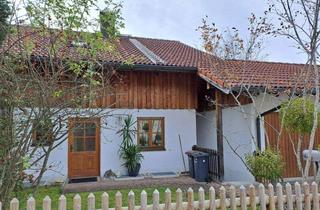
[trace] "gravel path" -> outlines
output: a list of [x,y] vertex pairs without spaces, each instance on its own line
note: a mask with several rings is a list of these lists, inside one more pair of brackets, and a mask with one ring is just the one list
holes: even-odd
[[207,191],[212,185],[217,191],[221,187],[221,183],[213,182],[209,183],[203,182],[197,182],[192,178],[188,176],[179,176],[181,177],[167,178],[146,178],[139,180],[102,180],[95,182],[74,183],[70,183],[63,185],[62,189],[64,193],[76,192],[99,191],[117,189],[152,188],[161,187],[180,188],[184,191],[190,187],[197,191],[199,187],[203,187]]

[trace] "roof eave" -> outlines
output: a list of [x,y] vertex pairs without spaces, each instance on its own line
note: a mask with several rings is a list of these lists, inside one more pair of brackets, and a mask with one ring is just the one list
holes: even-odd
[[226,94],[230,94],[230,89],[229,89],[222,87],[218,84],[212,80],[205,76],[200,74],[198,74],[200,77],[210,84],[213,85],[213,86],[221,91]]
[[128,65],[118,64],[119,66],[118,70],[123,71],[133,70],[138,71],[150,71],[169,72],[177,72],[184,73],[197,72],[198,69],[195,67],[174,66],[162,65],[156,65],[142,64],[138,64]]

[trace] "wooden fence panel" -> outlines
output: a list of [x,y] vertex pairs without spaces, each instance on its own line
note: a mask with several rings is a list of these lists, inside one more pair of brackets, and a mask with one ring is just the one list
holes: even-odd
[[27,210],[35,210],[36,208],[36,203],[34,198],[32,197],[30,197],[27,201]]
[[73,210],[81,210],[81,198],[79,194],[78,194],[74,196],[73,201]]
[[273,210],[277,209],[275,207],[275,201],[274,192],[274,188],[272,184],[269,184],[268,187],[269,205],[269,210]]
[[59,198],[58,205],[58,210],[67,210],[67,200],[65,196],[63,195],[62,194]]
[[[266,144],[267,145],[275,149],[276,149],[278,145],[282,157],[285,164],[285,168],[283,171],[283,178],[294,177],[300,177],[301,173],[299,172],[296,158],[292,143],[292,141],[296,141],[298,138],[298,134],[286,131],[285,129],[281,127],[279,112],[272,112],[264,115],[264,124]],[[315,137],[314,149],[317,149],[318,145],[320,145],[320,128],[318,128]],[[308,148],[309,136],[306,135],[303,140],[301,148],[301,152]],[[313,167],[310,167],[309,175],[314,175]],[[303,166],[306,161],[302,161]]]
[[101,207],[102,209],[100,210],[108,210],[109,208],[109,197],[108,193],[104,192],[101,197]]
[[[214,187],[209,188],[208,200],[206,200],[205,192],[203,188],[199,188],[198,193],[198,200],[194,201],[194,192],[192,188],[189,188],[186,193],[186,200],[183,199],[183,193],[181,189],[177,189],[176,194],[176,202],[172,204],[172,195],[170,189],[165,189],[164,199],[164,203],[160,203],[160,194],[157,189],[153,191],[151,204],[148,204],[146,191],[143,190],[140,195],[141,201],[140,206],[136,206],[134,192],[130,191],[127,196],[128,200],[128,206],[124,208],[122,201],[122,194],[118,191],[115,195],[115,207],[110,209],[109,202],[109,196],[105,191],[102,195],[101,200],[101,210],[169,210],[173,209],[182,210],[217,210],[215,209],[224,210],[246,210],[250,209],[269,210],[303,210],[320,210],[318,184],[314,182],[310,185],[304,182],[302,190],[299,183],[294,183],[294,191],[289,183],[285,184],[285,190],[280,182],[276,186],[276,195],[274,192],[274,186],[269,183],[267,195],[264,184],[260,184],[256,187],[252,185],[247,188],[241,186],[237,190],[233,185],[226,189],[224,186],[220,187],[218,199],[216,196]],[[10,210],[17,210],[21,209],[36,210],[36,198],[30,197],[27,201],[25,206],[20,206],[19,200],[15,198],[9,203]],[[94,193],[90,193],[82,204],[89,210],[96,210],[96,201]],[[47,210],[56,209],[56,206],[52,206],[52,201],[48,195],[42,200],[42,210]],[[80,194],[75,194],[72,205],[74,210],[82,210],[81,199]],[[58,200],[58,210],[67,210],[67,199],[63,194]],[[258,186],[258,191],[255,190]]]
[[172,200],[171,197],[171,193],[170,189],[166,189],[165,194],[165,210],[171,210],[171,204]]
[[301,188],[299,183],[297,181],[295,184],[295,194],[296,206],[297,210],[302,210],[303,208],[303,206],[302,201],[303,201],[301,193]]
[[199,210],[205,210],[205,193],[203,188],[201,187],[200,187],[198,192],[199,206]]

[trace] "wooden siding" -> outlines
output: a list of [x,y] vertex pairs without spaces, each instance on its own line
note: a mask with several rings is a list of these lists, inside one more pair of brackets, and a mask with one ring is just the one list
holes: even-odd
[[[292,142],[290,139],[290,136],[294,143],[297,144],[298,134],[290,132],[290,135],[283,129],[279,138],[279,134],[281,128],[279,113],[277,112],[271,112],[264,116],[266,140],[266,145],[269,141],[269,146],[276,148],[278,138],[279,140],[279,150],[285,164],[284,174],[282,175],[286,178],[291,177],[302,177],[298,170],[297,164],[296,157],[294,153]],[[308,148],[309,136],[305,136],[302,146],[302,151]],[[320,133],[318,128],[316,136],[314,147],[317,148],[320,143]],[[313,170],[311,166],[310,174],[312,175]],[[305,162],[302,158],[303,165]]]
[[[216,107],[214,103],[216,100],[216,92],[220,92],[221,94],[221,100],[220,105],[222,108],[226,108],[239,106],[239,105],[235,99],[231,94],[226,94],[211,85],[207,85],[209,84],[204,80],[200,78],[198,78],[198,111],[203,111],[214,110]],[[242,94],[238,97],[238,100],[242,106],[250,103],[252,103],[251,99],[243,94]],[[237,96],[237,93],[235,93],[235,96]]]
[[105,91],[102,96],[97,98],[95,106],[99,107],[122,108],[153,109],[197,109],[197,90],[196,83],[197,75],[194,73],[182,73],[160,72],[147,72],[127,71],[125,72],[121,72],[118,78],[113,81],[114,85],[113,90]]

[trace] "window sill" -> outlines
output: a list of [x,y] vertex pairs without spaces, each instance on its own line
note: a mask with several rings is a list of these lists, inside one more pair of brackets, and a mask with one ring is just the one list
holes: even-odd
[[141,151],[144,152],[161,151],[166,151],[166,149],[164,148],[141,148]]

